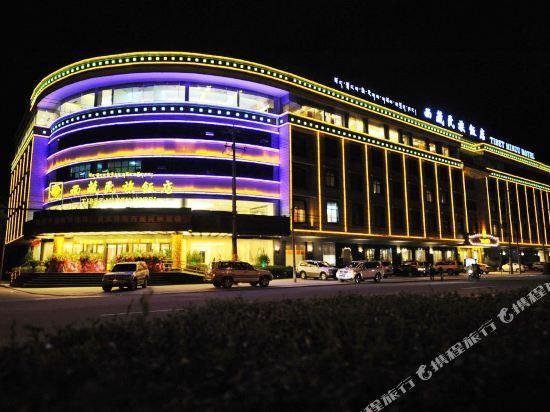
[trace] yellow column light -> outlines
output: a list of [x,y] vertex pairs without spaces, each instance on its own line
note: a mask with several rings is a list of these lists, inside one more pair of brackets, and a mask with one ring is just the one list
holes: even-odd
[[422,159],[419,159],[420,182],[421,202],[422,217],[423,229],[423,237],[426,238],[426,229],[425,214],[424,195],[423,174]]
[[64,253],[64,244],[65,240],[64,235],[54,235],[53,242],[53,254],[59,254]]
[[453,234],[453,238],[457,239],[456,238],[456,223],[455,219],[454,198],[453,182],[452,177],[452,169],[449,165],[448,169],[449,177],[450,190],[451,208],[452,220]]
[[409,222],[409,218],[408,197],[408,191],[406,165],[406,159],[405,154],[402,155],[403,171],[403,179],[404,185],[403,183],[404,190],[405,206],[406,228],[406,233],[408,237],[410,235]]
[[318,206],[319,226],[319,230],[322,230],[322,225],[323,221],[322,216],[322,198],[321,175],[321,168],[320,145],[320,134],[317,130],[316,134],[317,154],[317,170],[318,192]]
[[528,230],[529,239],[529,243],[533,243],[532,240],[532,234],[530,222],[530,216],[528,204],[527,188],[524,184],[523,186],[525,198],[525,208],[527,216]]
[[519,192],[518,185],[516,182],[515,187],[516,197],[518,221],[519,225],[520,242],[523,243],[522,221],[521,216],[521,212],[519,198]]
[[531,188],[533,197],[533,202],[535,214],[536,227],[537,239],[537,243],[540,244],[541,244],[540,234],[539,229],[539,224],[538,215],[536,198],[535,193],[535,188]]
[[183,269],[182,260],[182,245],[183,235],[179,233],[174,233],[176,234],[171,234],[171,249],[172,267],[174,268]]
[[386,190],[387,210],[388,234],[390,235],[392,234],[391,229],[391,212],[390,207],[389,186],[389,182],[388,161],[388,151],[384,149],[385,163],[385,170],[386,176],[385,174],[386,182]]
[[442,238],[441,216],[440,203],[439,191],[438,172],[438,167],[436,163],[434,163],[435,180],[436,186],[436,196],[437,206],[438,220],[439,238]]
[[368,151],[368,145],[364,144],[365,158],[365,175],[366,179],[367,201],[367,213],[368,229],[368,233],[371,234],[371,222],[370,201],[370,183],[369,172]]
[[488,178],[486,176],[485,178],[486,192],[487,200],[488,216],[489,220],[489,224],[488,233],[493,234],[492,231],[492,220],[490,203],[489,188]]
[[347,201],[346,182],[345,151],[345,143],[344,139],[341,139],[342,162],[342,173],[343,191],[344,221],[344,230],[346,233],[348,229],[347,224]]
[[500,180],[496,179],[495,180],[497,187],[497,193],[498,205],[499,215],[500,231],[501,235],[500,236],[501,241],[505,240],[504,239],[503,231],[502,218],[501,203],[500,192],[500,188],[499,181]]
[[469,233],[469,222],[467,204],[467,195],[465,181],[465,174],[463,169],[462,171],[462,176],[463,194],[464,206],[465,218],[465,222],[466,232]]
[[544,210],[544,206],[542,190],[539,190],[541,205],[543,219],[543,223],[544,243],[547,244],[548,244],[547,236],[546,223],[546,214]]
[[293,161],[292,154],[292,125],[289,124],[289,203],[290,225],[291,234],[294,226],[293,221],[294,217],[293,202],[293,180],[292,165]]
[[507,202],[508,206],[509,226],[509,232],[508,236],[509,236],[511,242],[514,242],[514,239],[512,221],[511,214],[512,216],[511,209],[509,187],[508,181],[506,181]]

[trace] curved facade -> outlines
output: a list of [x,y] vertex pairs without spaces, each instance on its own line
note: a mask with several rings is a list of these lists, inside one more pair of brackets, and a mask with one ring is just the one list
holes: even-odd
[[33,254],[40,261],[54,254],[97,253],[107,266],[123,253],[164,253],[175,268],[231,257],[231,224],[233,157],[234,144],[240,258],[252,261],[267,254],[270,262],[289,265],[292,252],[287,239],[290,229],[295,231],[297,259],[316,258],[341,263],[341,259],[436,260],[471,257],[493,259],[501,242],[514,242],[517,253],[537,254],[548,242],[549,166],[487,143],[470,141],[465,135],[411,115],[411,109],[399,111],[399,105],[384,105],[268,66],[221,56],[174,52],[141,52],[92,58],[65,67],[45,77],[32,92],[30,106],[32,117],[13,162],[6,242],[14,245],[31,242]]

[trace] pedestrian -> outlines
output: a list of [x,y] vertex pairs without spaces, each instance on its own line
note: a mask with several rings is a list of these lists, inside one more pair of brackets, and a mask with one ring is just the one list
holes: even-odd
[[429,270],[430,278],[430,280],[434,280],[435,273],[435,269],[433,267],[430,267],[426,269]]
[[443,268],[441,267],[439,267],[438,270],[441,282],[442,280],[443,282]]

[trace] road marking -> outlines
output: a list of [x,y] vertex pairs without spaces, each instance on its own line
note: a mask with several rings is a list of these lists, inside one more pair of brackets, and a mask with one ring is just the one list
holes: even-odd
[[[123,312],[115,313],[101,314],[100,317],[118,316],[131,315],[139,314],[143,314],[143,311],[135,311],[131,312]],[[169,312],[183,311],[185,309],[179,308],[181,309],[172,309],[152,310],[148,311],[148,313]]]

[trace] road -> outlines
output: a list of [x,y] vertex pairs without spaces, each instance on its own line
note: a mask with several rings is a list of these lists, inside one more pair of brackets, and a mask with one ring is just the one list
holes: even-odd
[[228,290],[216,289],[211,284],[158,286],[134,291],[116,291],[104,294],[99,287],[62,288],[11,288],[5,285],[0,288],[0,343],[6,343],[11,333],[11,326],[14,322],[18,336],[27,336],[28,332],[24,326],[28,325],[43,328],[49,331],[68,324],[81,324],[91,319],[111,319],[115,317],[123,317],[134,316],[141,313],[140,299],[145,295],[149,303],[151,316],[160,316],[174,311],[183,310],[190,305],[199,304],[212,299],[230,299],[239,298],[259,301],[333,296],[339,294],[352,294],[371,295],[405,293],[424,294],[436,294],[455,291],[460,294],[471,294],[524,287],[532,287],[550,281],[550,276],[538,274],[508,275],[492,274],[483,277],[480,281],[469,281],[465,275],[448,277],[443,280],[431,281],[427,278],[393,278],[385,279],[380,283],[366,282],[359,285],[332,281],[305,280],[279,279],[273,281],[268,288],[254,288],[247,285],[235,287]]

